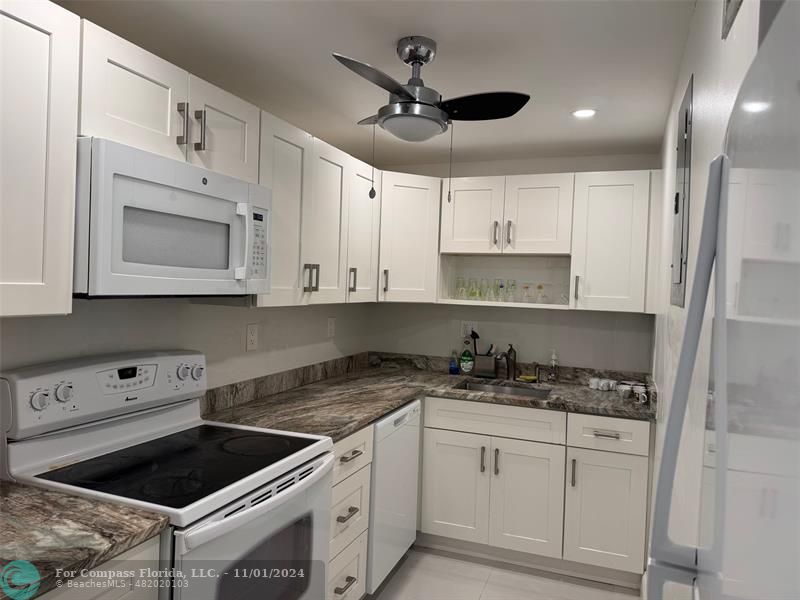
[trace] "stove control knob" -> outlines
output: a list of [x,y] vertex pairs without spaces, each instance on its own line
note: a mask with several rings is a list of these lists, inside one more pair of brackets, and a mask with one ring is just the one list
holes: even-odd
[[183,364],[178,367],[176,372],[178,379],[182,381],[186,379],[190,376],[191,370],[188,365]]
[[193,367],[191,371],[191,375],[194,380],[198,380],[201,379],[204,373],[204,367],[200,365],[197,365]]
[[31,396],[30,400],[30,404],[32,408],[36,411],[41,411],[45,409],[49,404],[49,397],[47,393],[43,392],[34,392]]
[[74,394],[72,385],[68,384],[61,384],[56,387],[55,394],[56,400],[63,403],[71,400]]

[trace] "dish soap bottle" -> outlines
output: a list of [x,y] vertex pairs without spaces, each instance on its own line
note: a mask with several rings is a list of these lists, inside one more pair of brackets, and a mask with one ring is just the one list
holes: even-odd
[[558,368],[559,370],[558,361],[558,357],[555,349],[551,349],[551,354],[550,363],[548,371],[548,381],[554,382],[558,380]]
[[464,338],[464,349],[461,354],[459,363],[460,369],[462,374],[468,374],[472,373],[474,366],[474,357],[472,353],[469,348],[471,342],[469,338]]

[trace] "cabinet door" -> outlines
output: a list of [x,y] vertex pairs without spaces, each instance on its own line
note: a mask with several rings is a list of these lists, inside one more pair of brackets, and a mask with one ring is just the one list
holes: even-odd
[[189,75],[189,105],[192,118],[190,136],[191,142],[188,146],[188,159],[193,164],[253,183],[258,183],[259,155],[259,132],[260,110],[255,106],[195,76]]
[[187,102],[189,76],[187,72],[88,21],[82,20],[82,55],[80,121],[80,135],[106,138],[175,159],[184,160],[189,139],[188,135],[189,115],[181,111],[181,104]]
[[574,179],[574,173],[530,175],[511,176],[506,178],[505,199],[505,214],[503,226],[503,253],[514,254],[569,254],[571,249]]
[[369,192],[373,187],[373,167],[363,162],[351,157],[352,167],[350,172],[348,233],[347,250],[348,261],[347,278],[347,302],[377,302],[379,236],[380,232],[381,180],[381,171],[374,171],[374,187],[376,194],[374,198],[370,198]]
[[564,533],[564,559],[642,574],[644,568],[647,497],[648,457],[581,449],[569,447],[567,451]]
[[503,210],[505,183],[505,177],[454,178],[451,183],[445,180],[442,187],[441,214],[441,252],[491,254],[500,253],[502,245],[502,234]]
[[645,170],[601,173],[577,173],[575,177],[575,197],[574,206],[571,274],[571,300],[573,308],[595,310],[643,312],[645,294],[650,172]]
[[489,502],[491,437],[430,428],[425,428],[423,439],[422,532],[485,544],[489,542]]
[[305,301],[312,303],[344,303],[346,296],[347,238],[348,208],[351,160],[347,154],[320,140],[314,138],[312,168],[312,187],[309,201],[304,203],[302,220],[303,270],[303,284],[313,289],[304,294]]
[[303,296],[303,287],[301,261],[301,221],[304,204],[310,198],[313,143],[312,136],[264,111],[261,116],[261,138],[259,183],[272,191],[271,268],[271,289],[269,294],[259,295],[257,300],[258,306],[287,306],[301,303]]
[[436,178],[390,172],[383,172],[380,248],[379,301],[418,302],[435,302],[438,267],[439,199],[441,180]]
[[72,285],[80,28],[80,20],[73,14],[50,2],[2,0],[0,6],[0,164],[0,316],[52,314],[71,313]]
[[558,558],[562,557],[562,547],[565,447],[556,445],[501,438],[492,438],[492,472],[490,506],[489,545]]

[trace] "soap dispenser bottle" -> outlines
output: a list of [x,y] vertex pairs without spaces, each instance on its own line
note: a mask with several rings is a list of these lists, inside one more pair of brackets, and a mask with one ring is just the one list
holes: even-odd
[[459,362],[459,366],[462,374],[469,374],[473,372],[474,366],[474,356],[470,350],[470,346],[471,342],[470,338],[464,338],[464,349],[461,354]]
[[517,354],[512,344],[509,344],[509,347],[506,353],[507,371],[507,378],[512,381],[516,380],[517,374]]
[[555,349],[551,349],[551,354],[548,372],[547,379],[551,382],[556,382],[558,379],[559,364],[559,360]]

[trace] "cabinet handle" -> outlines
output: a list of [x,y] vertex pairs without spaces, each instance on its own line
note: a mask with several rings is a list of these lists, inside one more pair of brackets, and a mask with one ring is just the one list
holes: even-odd
[[389,269],[384,269],[384,285],[383,290],[384,292],[388,292],[389,288]]
[[572,487],[576,487],[576,459],[572,459],[571,462],[571,485]]
[[618,432],[606,432],[595,430],[593,432],[594,437],[608,439],[620,440],[622,435]]
[[351,269],[350,267],[351,281],[351,286],[349,287],[349,291],[352,292],[356,292],[357,290],[357,268],[353,267]]
[[313,276],[314,264],[307,263],[303,265],[304,276],[306,271],[308,272],[308,279],[307,286],[304,281],[303,292],[313,292]]
[[507,223],[506,242],[507,247],[512,245],[512,221],[508,219]]
[[319,292],[320,276],[320,264],[315,264],[311,266],[315,274],[315,278],[314,283],[311,290],[313,292]]
[[350,462],[363,454],[362,450],[355,449],[348,455],[344,455],[340,457],[340,462],[345,464]]
[[493,229],[493,241],[494,245],[499,247],[499,221],[495,220],[494,222]]
[[485,472],[486,468],[485,461],[486,448],[485,446],[481,446],[481,454],[480,467],[480,471],[481,473]]
[[202,110],[196,110],[194,114],[195,118],[200,121],[200,142],[195,142],[194,147],[196,151],[206,151],[206,140],[207,118],[207,114],[205,109]]
[[494,473],[497,477],[500,473],[499,466],[499,454],[500,452],[498,448],[495,448],[494,453]]
[[575,279],[574,299],[577,300],[579,299],[579,282],[580,276],[576,274]]
[[361,510],[355,506],[349,506],[347,515],[343,515],[337,516],[337,523],[345,523],[355,516]]
[[342,595],[346,593],[348,589],[354,585],[357,581],[357,578],[352,576],[347,576],[345,579],[345,585],[340,587],[335,587],[333,592],[337,595]]
[[182,115],[183,121],[183,127],[181,135],[176,136],[176,143],[179,145],[185,145],[188,143],[189,131],[189,102],[177,102],[177,112]]

